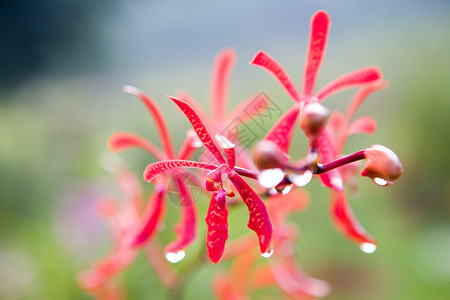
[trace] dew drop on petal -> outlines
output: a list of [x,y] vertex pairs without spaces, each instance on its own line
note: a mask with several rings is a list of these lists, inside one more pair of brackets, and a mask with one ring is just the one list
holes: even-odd
[[297,186],[301,186],[300,187],[307,185],[311,180],[313,176],[313,174],[311,170],[306,170],[303,174],[299,175],[295,174],[291,174],[290,178],[293,183]]
[[277,168],[273,169],[269,169],[263,170],[260,174],[258,178],[259,183],[264,187],[267,188],[271,188],[277,186],[283,179],[285,175],[285,174],[281,169]]
[[266,252],[262,253],[261,254],[262,257],[267,258],[271,257],[272,256],[274,252],[273,247],[274,246],[270,245]]
[[377,177],[372,180],[378,185],[381,186],[385,186],[391,183],[388,182],[388,181],[382,178]]
[[171,263],[176,263],[184,259],[185,255],[185,251],[181,250],[177,251],[179,252],[169,252],[165,254],[165,258]]
[[368,254],[375,252],[377,248],[377,246],[375,244],[371,243],[364,243],[360,244],[360,246],[361,251],[362,251],[366,253],[370,253]]

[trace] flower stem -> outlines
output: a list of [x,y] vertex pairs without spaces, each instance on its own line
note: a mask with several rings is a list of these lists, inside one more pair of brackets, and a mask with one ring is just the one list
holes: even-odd
[[317,163],[317,164],[313,169],[314,173],[317,174],[321,174],[350,163],[364,159],[365,159],[364,150],[361,150],[354,153],[330,162],[322,164]]

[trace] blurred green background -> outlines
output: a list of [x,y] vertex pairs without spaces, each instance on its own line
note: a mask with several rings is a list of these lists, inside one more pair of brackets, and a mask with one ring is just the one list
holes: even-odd
[[[139,101],[122,93],[121,85],[134,84],[157,100],[164,112],[177,146],[181,143],[188,125],[164,96],[185,89],[208,108],[211,66],[215,55],[224,47],[235,47],[239,59],[232,74],[228,96],[232,106],[253,93],[264,91],[284,110],[291,106],[291,101],[275,80],[263,71],[247,64],[258,50],[263,49],[283,65],[296,83],[300,84],[308,38],[310,16],[317,10],[324,9],[331,15],[332,24],[327,51],[317,83],[319,87],[341,74],[368,65],[379,66],[391,87],[370,96],[357,115],[371,114],[378,122],[378,131],[372,136],[353,136],[345,148],[348,153],[375,144],[382,144],[394,150],[402,161],[406,173],[392,186],[381,189],[365,179],[360,179],[360,198],[351,203],[356,215],[366,229],[378,239],[379,249],[373,254],[365,254],[335,231],[329,221],[327,192],[315,179],[307,188],[311,194],[311,204],[308,210],[291,218],[302,229],[297,251],[301,265],[310,275],[328,281],[334,289],[327,299],[450,299],[450,164],[449,149],[450,109],[450,3],[444,0],[418,1],[261,1],[194,2],[172,1],[36,1],[24,0],[1,4],[0,17],[0,299],[91,299],[76,287],[75,275],[107,252],[109,241],[108,231],[94,213],[94,203],[100,196],[118,193],[113,177],[99,166],[99,159],[107,151],[106,142],[109,135],[118,130],[132,131],[146,136],[158,143],[152,121]],[[147,263],[136,263],[124,275],[130,299],[162,299],[165,294]],[[186,291],[187,299],[211,299],[207,282],[215,271],[227,265],[207,266],[193,275]],[[131,151],[122,155],[139,175],[151,160],[140,151]],[[324,103],[332,109],[344,109],[355,90],[332,96]],[[298,131],[292,148],[298,150],[293,157],[305,155],[306,142]],[[170,217],[160,239],[166,243],[173,237],[172,226],[176,218]],[[246,214],[237,212],[229,218],[236,225],[246,221]],[[201,221],[206,211],[207,198],[199,200]],[[169,202],[169,213],[178,214],[178,208]],[[203,221],[197,248],[203,246]],[[254,130],[262,137],[265,132]]]

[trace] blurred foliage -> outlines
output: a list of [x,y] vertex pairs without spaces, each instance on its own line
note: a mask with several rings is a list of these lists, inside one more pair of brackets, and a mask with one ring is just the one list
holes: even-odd
[[[76,274],[105,253],[108,243],[108,234],[102,221],[97,219],[94,211],[95,201],[102,196],[117,193],[113,177],[99,167],[98,160],[106,150],[107,136],[117,130],[132,131],[155,139],[152,121],[139,102],[120,92],[121,84],[134,83],[158,100],[168,120],[175,141],[179,145],[188,124],[163,97],[177,88],[192,90],[201,103],[207,103],[210,65],[216,52],[211,52],[207,58],[201,53],[203,64],[186,61],[181,48],[173,58],[163,58],[174,62],[163,69],[149,69],[147,73],[101,74],[87,72],[88,67],[96,68],[98,54],[94,55],[95,28],[90,21],[98,11],[109,6],[109,2],[62,2],[10,1],[0,9],[2,46],[0,52],[1,84],[10,86],[0,92],[0,299],[91,299],[76,287]],[[327,191],[315,180],[307,188],[312,196],[309,210],[291,217],[301,228],[298,252],[299,260],[307,273],[332,283],[333,291],[327,299],[448,299],[450,292],[450,175],[449,139],[450,85],[449,35],[448,6],[434,0],[436,16],[420,7],[403,18],[395,19],[396,28],[375,28],[363,35],[356,29],[345,39],[348,28],[333,38],[333,28],[327,56],[319,78],[319,85],[338,74],[369,63],[379,65],[391,87],[375,94],[363,105],[361,114],[371,114],[378,122],[378,132],[372,137],[352,137],[347,148],[349,152],[378,142],[392,148],[402,160],[406,172],[395,185],[383,190],[364,179],[360,180],[360,198],[351,204],[362,225],[378,239],[381,247],[373,254],[367,255],[336,233],[329,221]],[[233,104],[256,91],[263,90],[284,109],[290,106],[290,101],[273,80],[259,70],[248,69],[246,62],[257,49],[238,49],[239,57],[237,71],[232,74],[229,95]],[[123,276],[130,299],[162,299],[166,295],[142,255]],[[191,276],[185,299],[211,299],[211,292],[207,284],[217,269],[227,268],[227,264],[215,266],[206,265]],[[270,53],[286,65],[293,78],[298,83],[304,53],[296,52],[299,43],[298,36],[288,37],[280,33],[280,41],[293,40],[292,49]],[[66,61],[79,69],[66,78],[59,73],[38,73],[48,69],[48,60],[53,50],[62,54],[54,63],[64,70]],[[165,243],[173,238],[173,229],[178,213],[176,206],[169,202],[168,220],[160,239]],[[243,221],[247,219],[245,210],[237,209],[230,212],[231,234],[246,232]],[[123,155],[138,175],[150,160],[137,150]],[[204,245],[204,232],[200,231],[198,240],[178,268],[182,268]],[[329,107],[343,109],[354,91],[344,93],[328,102]],[[299,158],[303,155],[304,141],[299,134],[293,144]],[[199,216],[204,216],[207,206],[207,196],[199,200]],[[254,296],[259,299],[272,293],[268,287]],[[361,56],[355,56],[360,50],[365,50]],[[258,130],[254,124],[248,124],[253,130]],[[21,82],[14,89],[11,84]]]

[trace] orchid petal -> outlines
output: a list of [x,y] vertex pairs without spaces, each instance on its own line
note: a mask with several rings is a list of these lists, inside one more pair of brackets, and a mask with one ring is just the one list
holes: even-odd
[[196,134],[194,130],[188,130],[186,137],[177,156],[178,159],[189,159],[196,150],[203,146],[202,142],[200,140]]
[[306,62],[304,70],[303,89],[302,95],[308,97],[312,96],[316,80],[325,52],[330,24],[330,19],[327,13],[323,10],[315,13],[311,19],[311,26],[310,37],[307,55],[306,56]]
[[261,116],[264,112],[269,112],[275,109],[271,105],[271,103],[265,93],[260,93],[252,96],[243,101],[238,105],[233,108],[227,119],[230,123],[235,120],[238,119],[245,123],[255,116]]
[[[328,162],[333,160],[337,157],[330,138],[326,130],[322,130],[321,134],[319,135],[318,144],[318,150],[320,158],[322,162]],[[325,173],[320,174],[319,176],[321,180],[324,185],[337,191],[343,191],[343,180],[341,175],[338,169],[333,169]]]
[[292,139],[292,135],[294,131],[294,126],[296,122],[299,112],[299,108],[296,104],[287,111],[283,115],[271,129],[267,134],[264,139],[269,140],[275,143],[283,152],[288,153],[291,139]]
[[151,142],[143,137],[136,134],[125,132],[118,132],[111,135],[108,142],[109,149],[113,152],[120,152],[127,149],[136,147],[145,150],[151,154],[159,160],[163,160],[168,159],[167,155],[163,152]]
[[210,259],[213,263],[218,263],[222,257],[224,252],[225,243],[229,236],[228,231],[228,220],[227,222],[228,212],[225,205],[226,197],[226,190],[220,190],[213,194],[207,214],[205,219],[207,224],[208,229],[206,241],[207,245],[208,254]]
[[210,125],[211,121],[211,120],[208,115],[203,109],[201,105],[190,95],[185,91],[180,91],[176,92],[176,98],[180,99],[181,100],[190,105],[204,123],[208,126]]
[[351,123],[348,129],[348,135],[356,134],[359,133],[363,133],[372,134],[375,132],[377,125],[376,121],[371,117],[369,116],[364,116],[357,119]]
[[226,96],[227,92],[230,73],[236,59],[236,52],[230,48],[226,48],[219,53],[216,58],[214,63],[212,75],[212,82],[211,97],[212,109],[213,117],[215,122],[220,122],[224,120],[226,109]]
[[283,258],[276,263],[272,264],[272,273],[275,280],[280,288],[291,297],[302,298],[309,296],[321,298],[327,295],[331,291],[329,284],[324,281],[310,277],[302,270],[300,269],[295,261],[293,256],[289,256]]
[[296,102],[300,102],[300,96],[295,86],[289,76],[280,64],[274,59],[262,50],[258,52],[250,63],[251,64],[256,65],[261,67],[274,76],[278,80],[288,93]]
[[382,75],[381,71],[376,67],[370,66],[345,74],[332,81],[322,88],[315,96],[320,100],[318,101],[322,101],[332,94],[336,93],[344,89],[350,88],[367,84],[380,79]]
[[217,146],[214,142],[207,130],[206,127],[198,115],[192,108],[190,105],[174,97],[168,96],[182,111],[186,116],[192,125],[198,136],[204,145],[217,160],[221,164],[226,164],[225,160]]
[[127,93],[131,94],[141,99],[141,100],[145,105],[149,111],[152,115],[156,124],[157,129],[159,133],[163,147],[166,153],[169,158],[174,158],[174,153],[173,146],[166,123],[161,112],[158,107],[153,100],[137,88],[130,86],[123,86],[123,91]]
[[345,236],[356,243],[361,247],[363,247],[366,245],[374,245],[376,248],[376,242],[374,238],[369,234],[368,234],[355,217],[348,202],[345,192],[333,192],[332,196],[331,205],[331,213],[334,224],[337,229]]
[[144,180],[148,182],[152,181],[156,176],[166,171],[179,168],[197,168],[209,170],[213,170],[217,168],[217,166],[210,164],[193,161],[183,160],[165,160],[167,161],[162,161],[149,164],[146,168],[144,172]]
[[186,185],[182,180],[177,177],[174,177],[176,181],[178,190],[179,190],[182,209],[181,218],[179,222],[175,227],[175,231],[177,235],[176,240],[169,244],[165,249],[165,253],[177,253],[184,250],[188,246],[195,240],[196,233],[197,215],[193,199],[191,194]]
[[237,174],[232,174],[234,175],[229,177],[229,178],[233,184],[240,195],[242,199],[247,206],[249,211],[250,218],[248,224],[248,228],[256,232],[258,236],[260,249],[261,253],[266,253],[271,246],[272,236],[273,230],[272,225],[269,214],[265,205],[261,199],[251,187]]
[[386,88],[389,85],[387,81],[382,80],[378,80],[371,84],[367,85],[362,88],[356,93],[348,107],[346,112],[345,114],[346,118],[348,121],[352,119],[356,111],[365,99],[372,93],[378,90]]
[[227,160],[228,164],[227,164],[230,169],[233,169],[236,163],[235,145],[225,137],[223,135],[217,134],[216,135],[216,140],[218,143],[220,147],[225,153]]
[[151,237],[154,233],[157,227],[158,223],[161,219],[164,211],[164,200],[166,193],[166,189],[165,185],[155,186],[155,191],[152,195],[144,212],[138,233],[135,236],[132,242],[132,246],[139,246],[147,242]]

